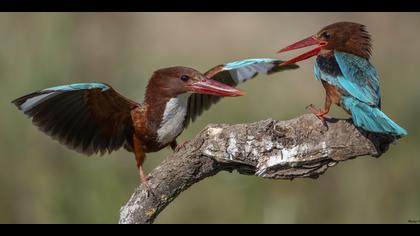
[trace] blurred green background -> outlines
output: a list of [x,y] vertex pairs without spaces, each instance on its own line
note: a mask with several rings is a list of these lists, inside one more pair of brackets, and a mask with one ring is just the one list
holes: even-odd
[[[420,13],[123,13],[1,13],[0,18],[0,134],[0,223],[118,223],[119,209],[125,203],[138,183],[138,175],[132,154],[122,150],[103,157],[87,157],[67,149],[37,130],[26,117],[9,102],[15,98],[43,88],[67,83],[103,81],[111,84],[120,92],[137,101],[142,101],[146,84],[152,72],[159,68],[178,65],[188,66],[204,71],[215,65],[235,60],[256,57],[290,58],[299,52],[276,55],[277,50],[316,32],[323,26],[338,21],[355,21],[366,25],[373,36],[374,48],[372,62],[380,72],[384,112],[409,131],[409,135],[401,140],[379,159],[364,157],[343,163],[329,170],[317,180],[299,179],[292,181],[277,181],[230,173],[222,173],[198,183],[179,196],[158,218],[156,223],[407,223],[411,219],[420,219],[420,148],[419,125],[420,81],[419,77],[420,33]],[[208,123],[244,123],[268,118],[289,119],[307,112],[304,107],[311,103],[321,106],[324,100],[324,91],[321,84],[313,78],[313,59],[300,63],[302,69],[271,76],[260,76],[240,87],[248,93],[246,97],[225,99],[203,115],[179,137],[179,141],[191,139]],[[171,153],[169,149],[148,155],[145,171],[149,172]],[[330,114],[339,117],[348,117],[336,106]]]

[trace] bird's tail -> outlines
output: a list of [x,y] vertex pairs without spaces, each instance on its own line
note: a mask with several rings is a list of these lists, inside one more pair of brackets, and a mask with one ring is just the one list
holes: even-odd
[[353,121],[356,126],[368,131],[373,132],[380,133],[384,133],[396,136],[403,136],[407,135],[407,131],[403,128],[390,119],[387,115],[382,112],[379,108],[370,106],[355,99],[350,97],[343,97],[342,102],[344,106],[351,112]]

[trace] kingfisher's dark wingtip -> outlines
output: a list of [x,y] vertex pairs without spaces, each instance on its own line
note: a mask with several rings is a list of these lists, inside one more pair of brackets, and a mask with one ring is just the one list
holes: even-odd
[[11,103],[15,105],[19,110],[22,110],[22,106],[27,100],[37,96],[40,95],[38,92],[33,92],[35,93],[31,93],[17,98],[11,101]]
[[301,67],[297,64],[295,63],[291,63],[293,64],[288,64],[284,65],[280,64],[279,66],[286,69],[297,69]]
[[282,64],[286,61],[278,61],[277,65],[273,68],[273,70],[268,73],[270,74],[276,72],[280,72],[286,70],[292,70],[300,68],[300,66],[295,63],[289,64],[284,64],[286,65]]
[[11,103],[17,106],[19,102],[22,98],[23,97],[19,97],[14,99],[9,103]]
[[11,101],[11,103],[15,105],[20,111],[21,109],[21,105],[27,100],[26,97],[27,96],[23,96],[18,98],[17,98]]

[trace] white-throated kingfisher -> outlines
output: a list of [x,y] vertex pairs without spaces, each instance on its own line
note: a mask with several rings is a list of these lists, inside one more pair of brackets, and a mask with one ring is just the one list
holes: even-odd
[[297,65],[280,66],[281,60],[260,58],[243,60],[216,66],[204,74],[188,67],[173,67],[161,69],[154,72],[147,85],[144,102],[138,103],[123,96],[106,83],[78,83],[53,87],[41,90],[16,99],[12,102],[28,116],[32,118],[32,122],[42,131],[70,149],[89,155],[115,151],[122,147],[129,151],[134,153],[142,182],[148,188],[147,180],[143,168],[145,153],[158,151],[168,146],[175,150],[177,146],[176,139],[188,125],[190,120],[194,121],[201,113],[219,100],[221,96],[241,96],[245,93],[233,87],[261,73],[269,74],[287,69],[295,69]]
[[383,133],[395,136],[402,136],[407,135],[406,130],[401,127],[389,118],[381,109],[381,97],[379,83],[379,77],[375,69],[369,61],[371,54],[371,38],[364,25],[350,22],[339,22],[327,26],[321,29],[318,33],[291,45],[278,51],[278,53],[314,45],[319,46],[282,64],[285,65],[307,59],[313,56],[317,56],[314,70],[315,78],[321,81],[326,92],[326,96],[324,109],[320,110],[312,108],[317,116],[322,119],[329,111],[332,104],[333,103],[341,107],[351,115],[354,123],[358,127],[371,132]]

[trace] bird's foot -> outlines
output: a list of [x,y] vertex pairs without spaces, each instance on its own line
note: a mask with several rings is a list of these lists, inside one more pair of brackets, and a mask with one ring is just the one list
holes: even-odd
[[148,196],[151,191],[150,187],[148,183],[149,179],[148,178],[145,174],[142,166],[140,166],[139,169],[140,180],[142,184],[143,184],[145,189],[147,193]]
[[174,148],[174,152],[177,152],[181,150],[181,149],[185,149],[186,144],[190,141],[188,140],[186,141],[185,141],[181,144],[177,145],[175,149]]
[[145,179],[141,179],[141,183],[144,185],[146,190],[149,191],[150,189],[150,185],[149,187],[148,181],[149,181],[147,177],[143,178]]
[[311,104],[307,106],[306,109],[313,113],[316,117],[320,119],[322,123],[326,126],[327,125],[325,119],[325,117],[328,112],[320,109],[315,106],[312,104]]
[[327,113],[322,111],[320,112],[315,113],[315,117],[316,115],[321,121],[325,122],[325,117]]

